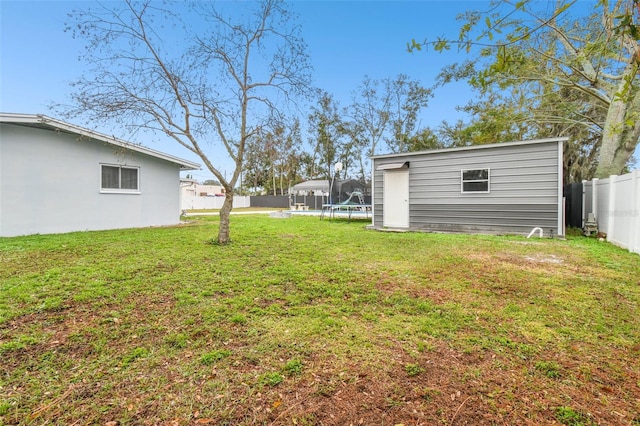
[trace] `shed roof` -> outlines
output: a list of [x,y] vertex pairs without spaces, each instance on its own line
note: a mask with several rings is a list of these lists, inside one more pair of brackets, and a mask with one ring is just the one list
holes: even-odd
[[121,147],[180,165],[181,170],[198,170],[201,168],[200,164],[193,162],[136,144],[129,142],[75,125],[40,114],[0,113],[0,123],[6,123],[36,128],[57,130],[63,132],[80,135]]
[[422,155],[435,154],[447,152],[475,150],[493,148],[504,146],[524,145],[553,142],[566,142],[570,137],[557,137],[553,138],[549,138],[518,141],[498,143],[478,145],[430,150],[410,152],[387,154],[375,155],[370,158],[377,159],[399,157],[405,157],[411,155]]

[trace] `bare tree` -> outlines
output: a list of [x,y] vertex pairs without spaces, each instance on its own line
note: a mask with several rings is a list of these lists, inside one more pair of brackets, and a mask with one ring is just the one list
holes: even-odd
[[[195,2],[187,6],[184,2],[166,3],[126,0],[115,4],[92,3],[93,9],[72,11],[67,29],[76,37],[87,40],[87,48],[81,57],[88,66],[87,73],[74,83],[72,97],[76,106],[66,111],[69,116],[83,114],[90,119],[122,124],[165,134],[200,157],[206,167],[225,188],[225,200],[221,210],[218,243],[225,244],[231,240],[229,215],[233,206],[234,189],[241,173],[248,140],[297,96],[306,95],[309,86],[310,70],[305,44],[299,35],[299,27],[291,21],[291,15],[282,0],[262,0],[256,3],[224,3],[233,17],[228,17],[211,2]],[[219,158],[229,158],[236,167],[228,180],[222,171]],[[249,10],[248,5],[256,5],[255,9]]]
[[416,135],[417,119],[420,111],[427,106],[431,91],[422,87],[418,82],[410,79],[407,75],[399,74],[395,79],[389,78],[378,80],[365,76],[361,84],[352,94],[352,103],[347,110],[351,120],[347,128],[355,149],[360,152],[359,160],[362,179],[366,177],[365,166],[368,161],[368,157],[375,155],[380,142],[385,140],[389,148],[395,152],[403,152],[409,149],[409,139]]
[[359,146],[367,157],[374,155],[377,147],[387,129],[391,116],[393,94],[389,88],[390,84],[389,79],[383,81],[371,79],[369,76],[365,76],[360,86],[352,93],[353,101],[349,109],[351,117],[354,123],[354,128],[357,129],[355,138],[363,145]]

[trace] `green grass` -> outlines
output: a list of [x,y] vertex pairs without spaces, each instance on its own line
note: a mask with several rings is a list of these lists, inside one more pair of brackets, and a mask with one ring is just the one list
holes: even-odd
[[563,406],[556,408],[556,419],[564,425],[571,426],[589,426],[597,424],[594,421],[584,414],[569,407]]
[[576,235],[562,241],[505,236],[388,233],[365,230],[362,223],[306,217],[278,219],[262,215],[232,216],[232,243],[224,247],[208,243],[217,234],[218,216],[195,218],[186,226],[0,238],[0,424],[172,424],[206,423],[217,424],[344,424],[417,423],[445,424],[483,421],[499,423],[638,424],[640,408],[640,257],[612,245]]

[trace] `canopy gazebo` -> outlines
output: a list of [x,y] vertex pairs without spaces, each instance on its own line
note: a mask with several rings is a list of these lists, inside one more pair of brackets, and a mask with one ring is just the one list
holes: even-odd
[[316,210],[320,210],[330,192],[330,184],[329,180],[310,180],[292,186],[289,191],[290,201],[290,205],[296,208],[300,206],[307,206]]

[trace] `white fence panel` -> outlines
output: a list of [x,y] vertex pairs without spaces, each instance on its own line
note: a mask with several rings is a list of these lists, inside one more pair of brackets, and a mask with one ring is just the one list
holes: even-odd
[[[215,209],[220,209],[224,202],[224,197],[194,196],[183,196],[181,202],[181,210],[188,210]],[[233,203],[234,208],[250,207],[250,196],[234,196]]]
[[604,232],[608,234],[609,222],[610,178],[605,179],[594,179],[595,194],[594,201],[595,199],[594,213],[597,219],[598,227],[599,231]]
[[591,182],[584,182],[585,198],[585,204],[583,210],[583,219],[587,219],[588,213],[594,213],[600,231],[607,234],[607,240],[630,251],[640,254],[640,170],[636,170],[632,173],[620,176],[611,176],[606,179],[595,179]]

